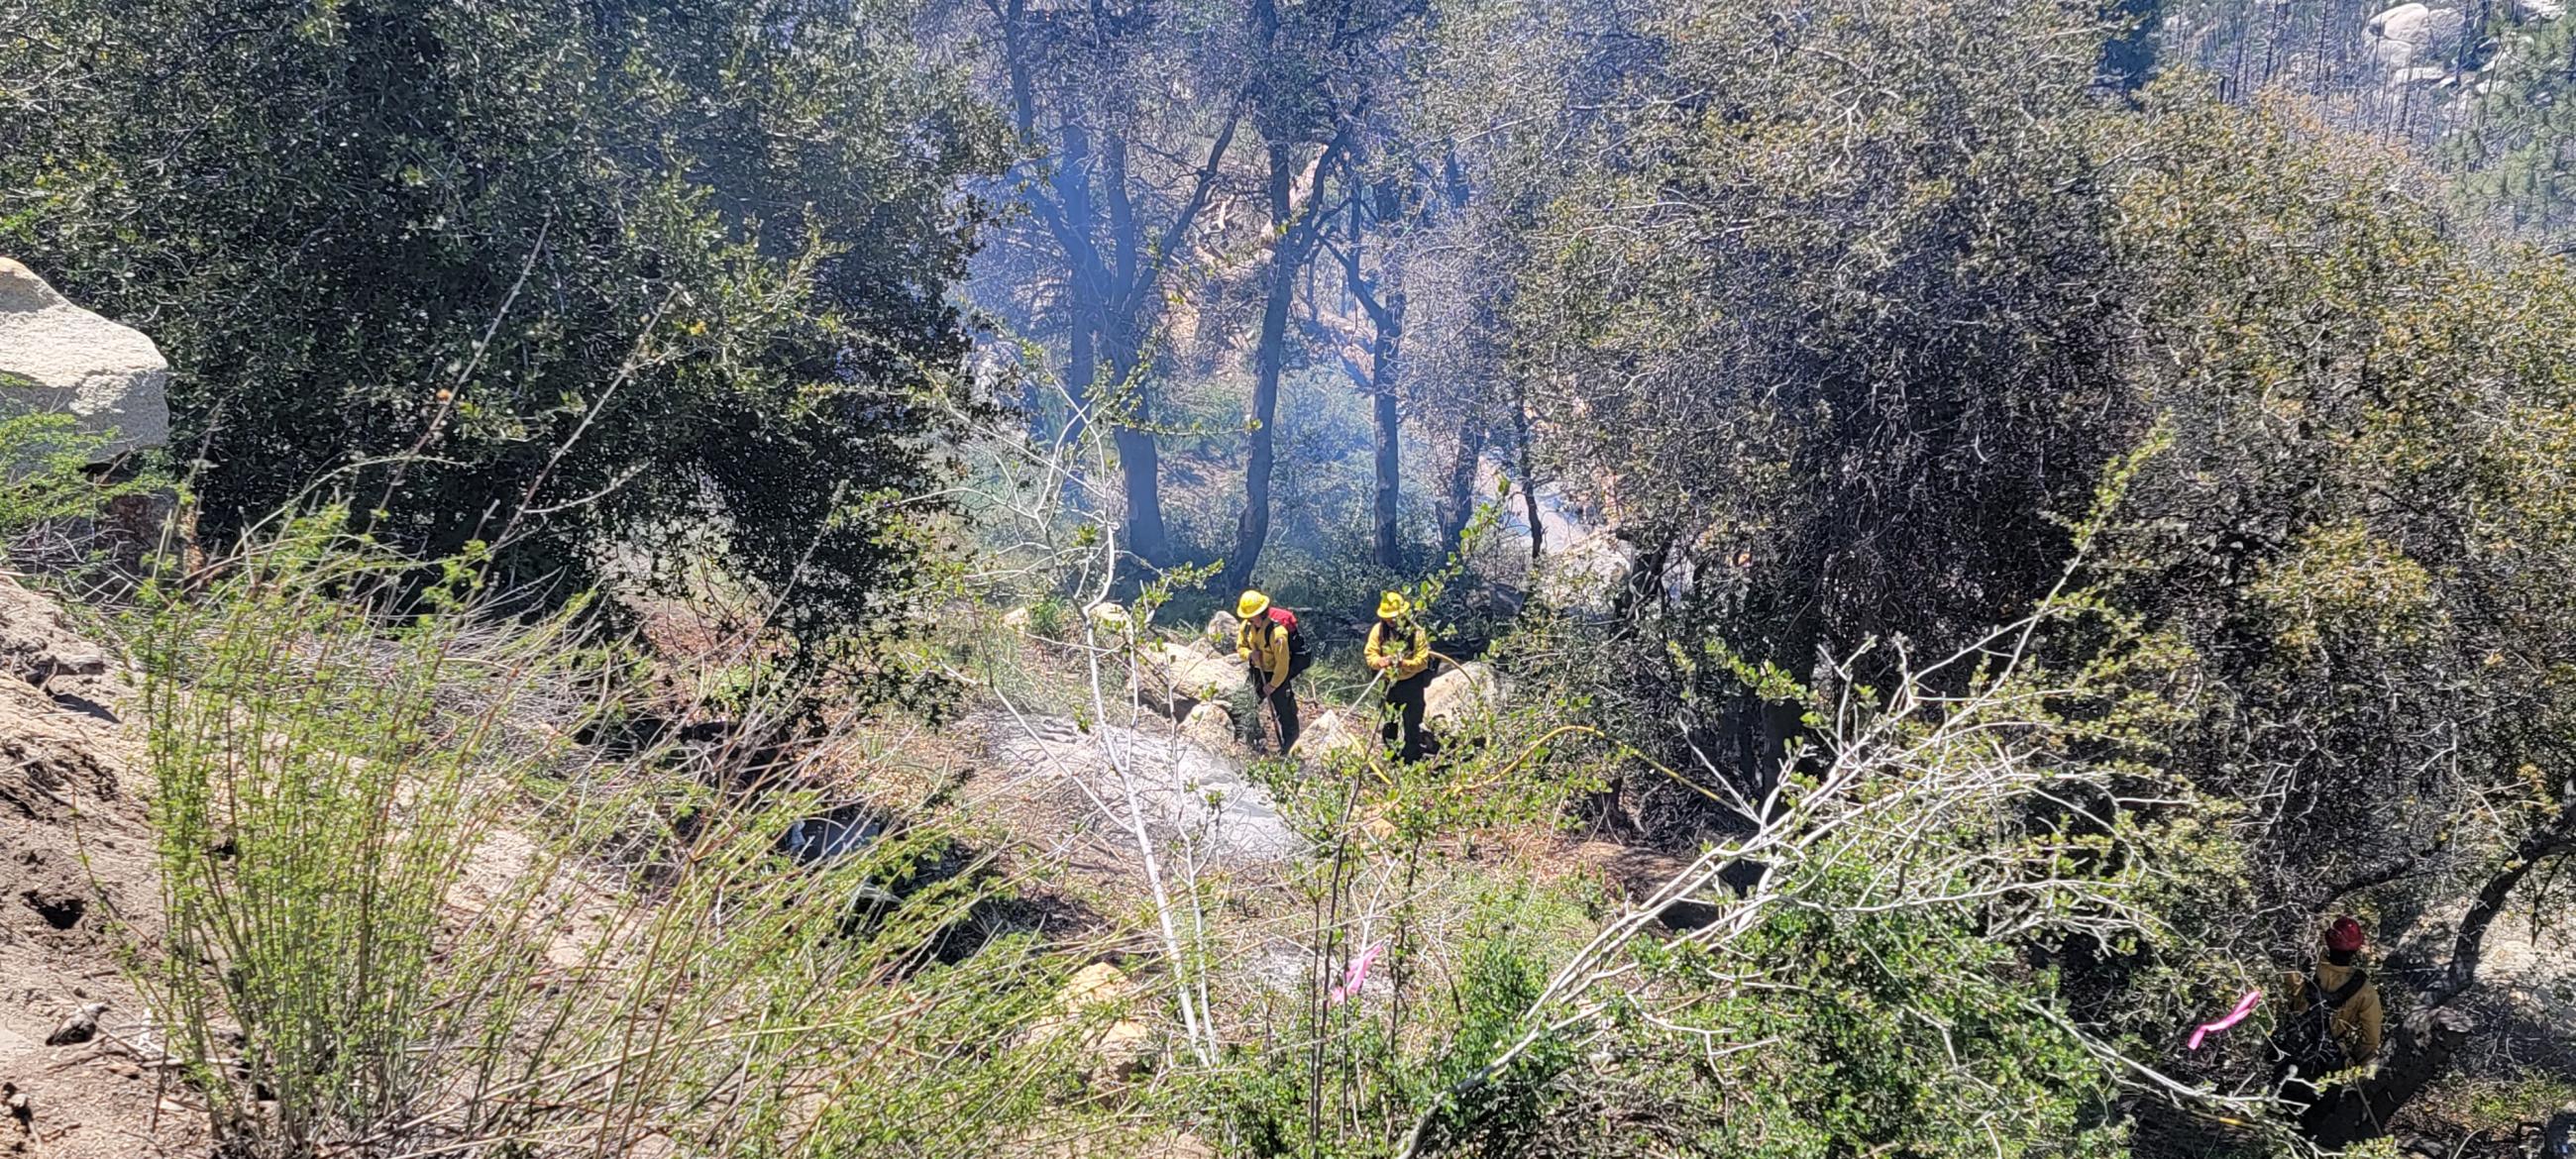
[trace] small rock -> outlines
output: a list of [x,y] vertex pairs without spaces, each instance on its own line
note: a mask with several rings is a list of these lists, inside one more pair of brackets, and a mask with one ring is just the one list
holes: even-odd
[[77,926],[86,914],[87,902],[77,894],[56,887],[22,891],[21,901],[53,930],[69,930]]
[[1462,721],[1499,711],[1504,702],[1504,692],[1499,678],[1490,665],[1471,661],[1435,676],[1425,691],[1425,721],[1435,728],[1453,727]]
[[1033,622],[1033,613],[1029,608],[1019,607],[1005,613],[1001,619],[1002,626],[1012,631],[1025,632],[1029,630]]
[[1203,638],[1210,648],[1224,654],[1231,654],[1238,640],[1242,622],[1231,613],[1220,609],[1213,614],[1203,629]]
[[87,1043],[96,1036],[100,1017],[107,1008],[107,1004],[95,1002],[82,1007],[59,1025],[45,1040],[46,1045],[59,1047]]
[[1134,621],[1126,606],[1110,600],[1103,600],[1090,605],[1085,611],[1086,618],[1097,628],[1113,632],[1126,632],[1134,628]]
[[1191,708],[1182,723],[1182,732],[1204,747],[1218,751],[1231,747],[1237,740],[1236,726],[1231,713],[1225,705],[1212,701],[1202,702]]
[[1104,1025],[1096,1024],[1101,1012],[1123,1013],[1139,999],[1140,989],[1117,967],[1108,963],[1092,963],[1070,978],[1058,998],[1063,1014],[1035,1022],[1031,1031],[1038,1042],[1060,1041],[1079,1030],[1085,1033],[1075,1045],[1095,1056],[1097,1061],[1087,1070],[1086,1078],[1093,1082],[1129,1079],[1145,1070],[1155,1053],[1152,1031],[1139,1020],[1122,1016]]
[[17,677],[53,696],[74,695],[104,703],[119,702],[132,694],[116,664],[103,647],[85,638],[71,618],[48,597],[13,582],[0,584],[0,673]]
[[1376,742],[1375,732],[1362,730],[1350,723],[1339,710],[1327,710],[1304,727],[1292,754],[1311,764],[1323,764],[1343,753],[1360,751],[1367,745]]
[[1059,996],[1061,1004],[1068,1009],[1111,1004],[1120,1004],[1132,1000],[1136,994],[1136,988],[1123,971],[1111,963],[1097,962],[1085,966],[1069,979]]

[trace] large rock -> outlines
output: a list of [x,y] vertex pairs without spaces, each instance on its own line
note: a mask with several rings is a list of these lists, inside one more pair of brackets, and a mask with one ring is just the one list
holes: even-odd
[[1197,706],[1208,703],[1223,704],[1229,711],[1252,704],[1253,694],[1246,665],[1233,656],[1220,657],[1201,644],[1152,643],[1139,651],[1149,702],[1176,719],[1184,719]]
[[1490,666],[1481,662],[1469,662],[1448,670],[1435,677],[1425,691],[1425,720],[1435,730],[1453,727],[1464,721],[1481,718],[1500,710],[1505,700],[1500,679]]
[[2372,50],[2382,67],[2393,74],[2405,74],[2416,65],[2446,66],[2457,49],[2467,19],[2458,9],[2434,7],[2421,3],[2404,3],[2380,12],[2366,24]]
[[1628,547],[1610,532],[1598,532],[1560,548],[1551,545],[1534,578],[1534,586],[1543,599],[1557,607],[1603,614],[1613,607],[1620,591],[1626,586],[1635,567]]
[[81,431],[109,437],[95,455],[101,461],[134,450],[165,445],[168,437],[168,364],[148,336],[73,305],[27,267],[0,256],[0,418],[45,412],[74,415]]
[[[1250,869],[1294,857],[1306,844],[1281,815],[1271,795],[1236,763],[1181,736],[1151,734],[1115,725],[1096,724],[1086,728],[1060,718],[985,717],[981,725],[991,741],[992,776],[988,789],[991,800],[1016,799],[1047,815],[1081,818],[1084,825],[1102,825],[1112,846],[1128,847],[1137,820],[1166,856],[1187,856],[1200,865],[1221,870]],[[1121,871],[1140,871],[1131,856],[1122,859]]]

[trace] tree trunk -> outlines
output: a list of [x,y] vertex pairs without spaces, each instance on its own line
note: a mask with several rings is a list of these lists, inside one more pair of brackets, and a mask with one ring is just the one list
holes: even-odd
[[[1085,420],[1084,416],[1097,376],[1095,333],[1099,315],[1098,304],[1087,288],[1085,279],[1077,276],[1071,279],[1068,308],[1068,356],[1064,388],[1071,410],[1066,420],[1063,437],[1068,446],[1080,438]],[[1043,444],[1049,437],[1049,432],[1033,425],[1033,434]],[[1039,424],[1040,418],[1032,409],[1032,424]]]
[[1487,439],[1485,423],[1472,415],[1462,422],[1456,457],[1452,462],[1440,522],[1440,552],[1460,551],[1465,530],[1473,519],[1479,499],[1475,485]]
[[1236,550],[1226,565],[1224,589],[1248,587],[1267,539],[1270,520],[1270,484],[1274,463],[1277,398],[1284,366],[1285,337],[1289,310],[1294,296],[1299,264],[1295,233],[1289,226],[1294,155],[1287,142],[1269,144],[1269,194],[1274,245],[1256,355],[1256,376],[1250,419],[1245,506],[1239,518]]
[[1344,309],[1355,303],[1362,308],[1373,326],[1370,363],[1364,386],[1371,398],[1376,439],[1374,451],[1373,556],[1377,566],[1390,572],[1403,572],[1404,564],[1398,530],[1401,437],[1397,390],[1403,321],[1404,298],[1395,261],[1398,252],[1390,248],[1381,260],[1381,281],[1398,281],[1400,287],[1391,291],[1371,284],[1364,271],[1362,250],[1369,200],[1360,196],[1356,162],[1345,176],[1354,193],[1350,200],[1348,224],[1349,249],[1345,254]]
[[1525,398],[1515,392],[1512,413],[1519,480],[1531,539],[1531,563],[1534,568],[1542,562],[1545,550],[1542,511],[1536,491],[1531,429]]
[[1152,567],[1168,566],[1172,555],[1159,498],[1159,445],[1150,427],[1154,407],[1144,370],[1147,320],[1156,302],[1137,285],[1143,242],[1128,181],[1127,144],[1123,134],[1104,133],[1101,161],[1107,197],[1110,257],[1097,272],[1103,283],[1100,329],[1114,386],[1128,402],[1115,433],[1126,513],[1124,534],[1128,551]]
[[1377,565],[1393,573],[1402,571],[1401,547],[1398,537],[1398,505],[1400,481],[1399,420],[1396,392],[1396,359],[1400,333],[1381,323],[1374,345],[1372,376],[1373,405],[1376,430],[1375,463],[1374,545]]
[[2483,939],[2495,919],[2500,916],[2514,889],[2543,861],[2576,852],[2576,790],[2571,790],[2570,797],[2556,822],[2530,832],[2518,844],[2498,872],[2486,882],[2464,916],[2456,934],[2451,960],[2442,980],[2427,996],[2433,1006],[2447,1003],[2474,984],[2482,956]]
[[2452,957],[2441,979],[2423,995],[2421,1007],[2402,1024],[2389,1062],[2371,1079],[2321,1108],[2312,1121],[2319,1143],[2336,1148],[2384,1134],[2384,1124],[2415,1095],[2445,1074],[2456,1050],[2475,1028],[2474,1019],[2447,1004],[2475,984],[2485,936],[2517,887],[2541,862],[2576,852],[2576,784],[2571,784],[2566,805],[2557,820],[2524,836],[2500,869],[2483,885],[2455,935]]
[[[1101,321],[1101,284],[1081,252],[1067,245],[1068,295],[1068,358],[1066,392],[1074,408],[1067,419],[1064,437],[1069,444],[1080,437],[1097,371],[1095,337]],[[1083,125],[1069,119],[1060,127],[1061,157],[1053,180],[1068,230],[1087,236],[1092,225],[1093,209],[1090,196],[1089,135]]]
[[1110,369],[1115,381],[1133,392],[1128,416],[1115,429],[1126,511],[1125,530],[1127,550],[1150,565],[1160,567],[1170,564],[1171,551],[1160,503],[1159,482],[1159,446],[1149,426],[1152,415],[1149,396],[1139,379],[1142,362],[1142,335],[1136,331],[1133,319],[1115,319],[1107,335]]

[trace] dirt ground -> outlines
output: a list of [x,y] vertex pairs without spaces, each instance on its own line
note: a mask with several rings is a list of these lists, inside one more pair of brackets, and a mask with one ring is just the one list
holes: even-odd
[[[119,965],[119,947],[159,936],[160,902],[133,732],[116,718],[131,692],[103,651],[83,641],[49,603],[7,580],[0,580],[0,756],[0,1105],[0,1155],[87,1159],[188,1152],[201,1137],[191,1113],[160,1101],[163,1075],[153,1067],[148,1015]],[[86,1035],[57,1033],[88,1010],[97,1027]]]

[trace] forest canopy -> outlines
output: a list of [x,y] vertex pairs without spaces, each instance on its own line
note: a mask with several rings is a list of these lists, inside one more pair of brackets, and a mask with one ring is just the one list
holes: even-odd
[[[283,505],[345,499],[370,533],[430,557],[488,542],[502,562],[501,581],[558,601],[638,563],[664,587],[685,582],[683,556],[714,561],[726,583],[785,592],[789,634],[829,659],[839,638],[881,641],[913,620],[904,597],[938,568],[934,505],[924,506],[975,403],[961,383],[965,330],[948,288],[961,274],[979,212],[958,190],[1004,157],[1000,122],[952,72],[923,68],[891,5],[769,1],[577,6],[437,0],[280,7],[213,1],[46,3],[0,11],[0,245],[76,298],[150,331],[175,366],[173,443],[201,500],[202,526],[219,536],[257,525]],[[882,647],[840,650],[844,675],[876,677]]]

